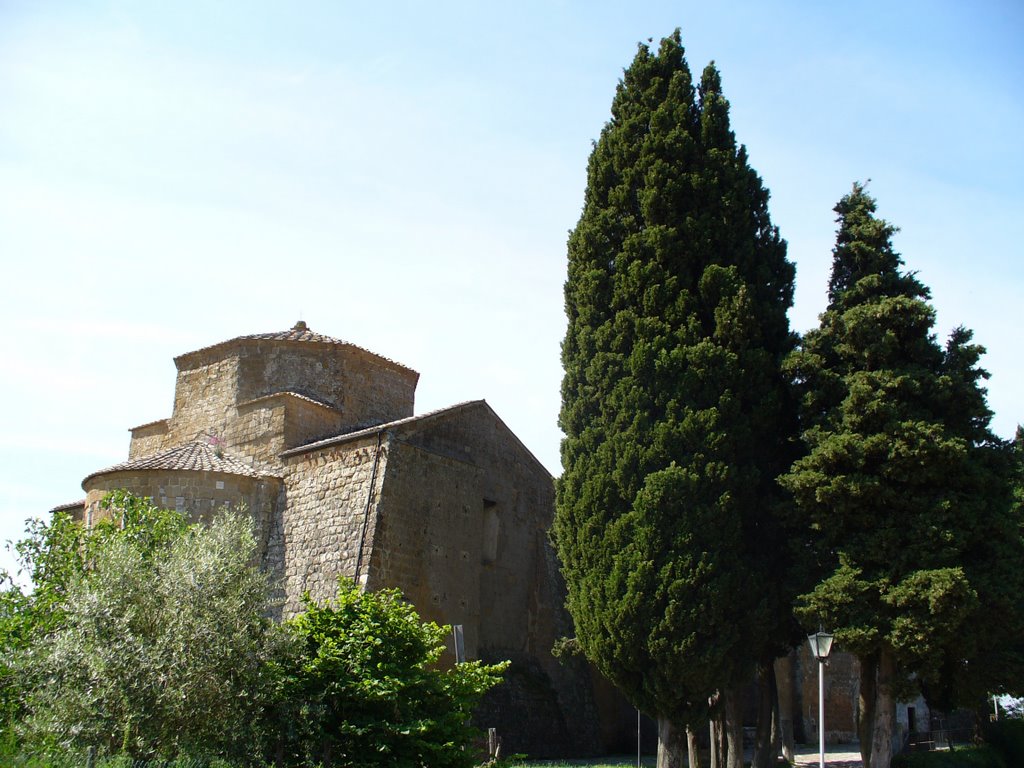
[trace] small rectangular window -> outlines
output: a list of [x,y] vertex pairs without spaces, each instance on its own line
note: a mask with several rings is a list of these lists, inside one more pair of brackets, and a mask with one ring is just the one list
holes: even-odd
[[481,562],[485,564],[493,564],[497,558],[500,523],[496,501],[484,500],[482,527]]

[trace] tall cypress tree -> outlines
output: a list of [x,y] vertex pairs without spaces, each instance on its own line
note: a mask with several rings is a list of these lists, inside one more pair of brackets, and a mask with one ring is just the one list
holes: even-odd
[[[680,759],[682,729],[708,715],[708,698],[719,691],[738,725],[736,687],[748,680],[756,661],[772,657],[786,636],[784,591],[775,584],[778,529],[774,507],[781,495],[775,479],[786,466],[789,413],[781,363],[793,344],[786,313],[792,302],[794,270],[767,210],[768,194],[733,135],[718,72],[709,64],[695,89],[677,30],[654,51],[642,44],[617,88],[611,115],[591,153],[583,213],[569,240],[565,293],[568,328],[563,345],[562,474],[558,490],[554,535],[568,588],[568,604],[583,652],[640,708],[658,719],[664,765]],[[743,754],[733,727],[730,765],[737,765]]]
[[984,686],[994,681],[995,668],[981,661],[1006,645],[980,631],[993,611],[1002,611],[1009,622],[1019,615],[1021,538],[1009,497],[1009,451],[989,430],[990,417],[981,383],[987,375],[978,365],[983,349],[971,343],[971,332],[957,328],[943,349],[932,335],[935,319],[927,287],[906,271],[890,240],[896,228],[875,216],[876,203],[859,184],[835,206],[839,223],[826,311],[789,361],[802,393],[803,436],[807,452],[781,481],[790,491],[821,556],[819,583],[803,599],[802,613],[809,623],[821,620],[835,629],[838,644],[858,655],[861,667],[860,741],[865,768],[889,765],[896,697],[914,681],[946,705],[967,692],[964,671],[969,661],[973,678]]

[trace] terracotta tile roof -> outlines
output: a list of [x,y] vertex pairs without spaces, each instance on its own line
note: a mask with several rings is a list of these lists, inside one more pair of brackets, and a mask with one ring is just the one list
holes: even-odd
[[398,367],[417,373],[413,369],[369,350],[346,341],[314,332],[309,329],[305,322],[300,320],[290,329],[286,331],[246,335],[241,336],[182,354],[174,358],[176,363],[191,356],[241,341],[284,341],[346,346],[357,349]]
[[170,449],[164,452],[127,461],[90,474],[83,481],[83,487],[92,477],[117,472],[147,470],[184,471],[208,471],[257,478],[278,475],[275,471],[246,462],[222,452],[220,456],[210,443],[209,438],[205,437]]
[[53,507],[50,511],[51,513],[55,513],[63,511],[67,512],[81,510],[85,508],[86,499],[82,499],[77,501],[63,504]]
[[245,335],[237,338],[244,339],[313,342],[331,344],[348,344],[348,342],[311,331],[304,321],[299,321],[291,329],[281,332]]

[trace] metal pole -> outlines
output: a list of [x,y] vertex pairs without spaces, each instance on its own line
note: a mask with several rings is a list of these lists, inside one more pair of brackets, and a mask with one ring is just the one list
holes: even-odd
[[825,749],[824,704],[824,659],[819,659],[819,746],[820,768],[825,768]]
[[641,714],[639,708],[637,710],[637,768],[641,768]]

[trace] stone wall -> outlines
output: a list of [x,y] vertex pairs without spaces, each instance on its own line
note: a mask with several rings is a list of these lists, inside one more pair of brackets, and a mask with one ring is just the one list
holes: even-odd
[[283,437],[283,449],[286,450],[327,438],[340,434],[347,427],[345,415],[336,409],[288,393],[271,397],[283,399],[286,407]]
[[129,455],[130,459],[148,456],[193,440],[200,432],[223,437],[236,417],[237,359],[226,358],[203,367],[178,371],[173,412],[171,418],[133,428]]
[[380,508],[370,587],[397,584],[425,617],[441,623],[463,623],[467,656],[492,662],[508,659],[513,662],[504,682],[488,696],[477,717],[478,725],[497,727],[504,740],[505,753],[525,752],[535,756],[599,753],[602,745],[590,676],[583,662],[560,663],[550,655],[554,641],[573,632],[562,603],[563,593],[557,564],[546,534],[553,512],[554,480],[483,401],[453,408],[436,418],[395,430]]
[[[825,735],[827,743],[851,743],[857,741],[856,707],[859,694],[859,666],[854,655],[834,649],[828,658],[825,667]],[[805,642],[798,648],[795,673],[799,686],[800,717],[807,743],[816,743],[818,738],[818,663]]]
[[287,414],[287,399],[282,396],[270,396],[239,404],[235,410],[235,415],[223,432],[217,433],[217,437],[223,439],[225,448],[234,454],[252,458],[269,466],[281,467],[279,455],[285,448],[284,434]]
[[189,441],[203,431],[222,437],[235,414],[236,396],[238,381],[238,360],[234,356],[210,362],[202,367],[179,370],[176,381],[174,406],[163,448]]
[[169,428],[169,419],[164,419],[157,421],[131,428],[131,437],[128,458],[133,459],[153,455],[160,452],[164,449]]
[[[281,506],[283,511],[271,536],[267,561],[272,576],[279,579],[284,600],[283,615],[289,617],[300,611],[302,595],[307,590],[315,601],[323,601],[335,597],[338,577],[355,578],[362,530],[371,531],[388,456],[386,444],[378,447],[377,434],[362,439],[286,456],[286,498]],[[372,550],[372,538],[367,534],[360,571],[360,580],[364,579]],[[376,477],[371,484],[376,465]]]
[[[367,588],[399,587],[424,618],[443,624],[463,624],[467,657],[479,659],[481,528],[484,499],[480,490],[480,469],[464,462],[435,454],[397,440],[391,440],[383,491],[375,522],[374,541]],[[454,661],[449,651],[447,663]]]
[[343,415],[334,409],[289,392],[283,392],[240,403],[236,410],[236,416],[229,424],[222,436],[228,449],[253,458],[269,466],[281,466],[280,453],[337,434],[344,428]]
[[278,452],[356,428],[412,417],[418,373],[352,345],[242,338],[176,357],[178,369],[172,417],[133,429],[129,458],[148,456],[208,433],[223,439],[228,450],[250,451],[259,461],[275,463]]
[[264,548],[269,538],[275,513],[275,502],[279,493],[280,481],[274,478],[259,479],[220,472],[199,471],[143,470],[111,472],[89,478],[84,486],[87,493],[84,511],[86,525],[91,525],[107,515],[100,507],[101,500],[110,491],[124,489],[139,497],[148,498],[158,507],[180,511],[195,520],[210,521],[219,508],[247,509],[254,519],[258,540]]
[[[175,415],[187,413],[190,403],[196,403],[198,398],[218,398],[221,385],[227,383],[233,402],[244,402],[268,395],[289,391],[312,397],[344,413],[347,426],[376,424],[411,416],[418,373],[352,345],[302,341],[243,338],[182,355],[175,359],[178,370],[175,403]],[[205,379],[216,384],[204,384]]]
[[348,425],[366,425],[386,422],[412,415],[415,387],[418,377],[415,372],[353,346],[310,342],[298,343],[274,340],[243,341],[235,348],[239,358],[239,400],[246,400],[281,391],[292,391],[315,397],[345,413]]

